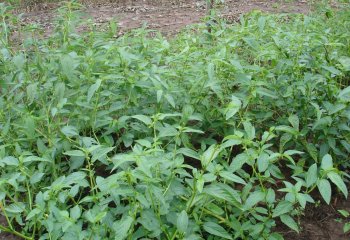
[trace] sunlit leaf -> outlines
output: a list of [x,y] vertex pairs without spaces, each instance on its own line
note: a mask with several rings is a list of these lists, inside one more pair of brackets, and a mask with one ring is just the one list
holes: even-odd
[[89,91],[88,89],[87,102],[89,103],[91,99],[94,94],[99,88],[100,86],[102,81],[99,78],[94,84],[90,86]]
[[188,225],[188,216],[185,210],[184,210],[178,215],[177,222],[177,228],[181,233],[185,233],[187,229]]
[[298,225],[293,218],[286,214],[280,216],[281,222],[282,222],[290,228],[295,231],[299,233],[299,227]]
[[323,198],[327,204],[329,204],[331,199],[332,189],[331,191],[331,186],[328,180],[324,179],[322,179],[318,182],[317,186],[320,193]]
[[233,239],[231,235],[221,226],[213,222],[207,222],[203,224],[203,229],[209,233],[222,238],[227,239]]

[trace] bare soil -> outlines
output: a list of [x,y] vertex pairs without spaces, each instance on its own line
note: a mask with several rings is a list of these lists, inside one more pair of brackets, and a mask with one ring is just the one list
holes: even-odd
[[[17,240],[22,239],[18,237],[10,234],[6,232],[0,232],[0,240]],[[5,218],[1,215],[0,216],[0,224],[3,226],[7,226],[7,223]]]
[[[207,12],[206,5],[204,0],[102,0],[85,0],[84,3],[86,7],[84,11],[87,15],[92,17],[94,22],[98,25],[104,25],[114,18],[119,24],[120,34],[131,29],[140,27],[146,23],[148,28],[158,30],[164,34],[170,36],[176,34],[183,28],[191,24],[200,22],[205,16]],[[350,201],[340,197],[330,205],[322,204],[318,207],[309,205],[306,210],[305,215],[300,220],[302,231],[299,235],[280,224],[276,230],[285,236],[285,240],[350,240],[350,235],[342,234],[342,223],[335,221],[341,217],[336,210],[343,209],[350,211]],[[220,7],[221,16],[232,22],[238,21],[240,14],[255,10],[260,10],[266,12],[307,13],[311,11],[311,7],[306,0],[301,1],[269,0],[227,0]],[[49,34],[52,29],[54,20],[59,4],[55,3],[47,3],[32,7],[18,9],[18,13],[23,13],[23,19],[24,23],[36,23],[41,25],[45,28],[45,32]],[[0,233],[0,240],[16,240],[20,238],[4,233]],[[0,216],[0,224],[6,227],[6,222],[4,218]]]
[[[100,0],[98,1],[90,0],[83,1],[86,8],[84,12],[89,16],[91,16],[97,25],[104,25],[114,18],[118,23],[121,33],[131,29],[140,27],[146,23],[149,29],[159,30],[166,35],[174,35],[187,25],[200,22],[205,16],[207,12],[205,0],[108,0]],[[301,1],[269,0],[226,0],[225,3],[219,6],[221,16],[232,22],[237,21],[241,14],[254,10],[260,10],[266,12],[281,12],[308,13],[311,7],[306,0]],[[26,11],[23,17],[24,22],[29,23],[37,23],[43,26],[49,33],[52,28],[52,23],[56,14],[55,10],[60,5],[57,3],[45,3],[25,9],[21,9]]]
[[[321,199],[321,206],[307,205],[305,215],[301,217],[300,222],[302,229],[300,234],[297,233],[291,230],[287,227],[282,224],[279,224],[276,230],[282,234],[286,240],[350,240],[350,234],[343,234],[343,225],[345,222],[341,222],[341,217],[337,210],[343,209],[349,211],[350,211],[350,201],[345,199],[341,196],[335,198],[333,203],[329,205],[325,204]],[[315,199],[320,198],[316,196]]]

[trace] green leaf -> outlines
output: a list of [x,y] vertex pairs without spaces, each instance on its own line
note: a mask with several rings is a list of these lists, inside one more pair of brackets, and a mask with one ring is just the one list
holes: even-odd
[[200,160],[200,155],[195,151],[191,149],[187,148],[181,148],[177,150],[178,155],[179,154],[183,154],[185,156],[195,159]]
[[207,173],[202,175],[204,180],[204,182],[214,182],[216,180],[217,176],[215,174],[211,173]]
[[176,107],[176,106],[173,96],[169,94],[166,94],[165,97],[169,104],[174,108]]
[[123,218],[119,221],[115,222],[113,225],[114,231],[116,235],[115,236],[115,240],[123,240],[128,236],[128,232],[130,228],[132,225],[133,221],[134,221],[132,217],[128,216],[123,216]]
[[350,71],[350,57],[343,56],[338,59],[338,60],[342,65],[343,69],[346,71]]
[[317,178],[317,165],[316,163],[311,166],[310,166],[306,175],[306,183],[307,187],[309,187],[313,185],[315,182],[316,184]]
[[75,220],[78,220],[80,218],[81,214],[81,210],[79,206],[78,205],[74,206],[74,207],[70,209],[70,217]]
[[237,145],[240,145],[242,142],[242,140],[238,139],[230,139],[226,141],[221,144],[221,147],[222,149],[230,147]]
[[34,139],[36,135],[36,130],[35,132],[36,126],[36,122],[33,117],[29,116],[25,118],[25,121],[23,126],[24,130],[25,133],[29,140],[30,139]]
[[208,66],[207,70],[208,74],[208,80],[205,85],[205,88],[210,88],[216,95],[221,96],[222,94],[222,90],[220,84],[215,75],[215,66],[213,63],[209,63]]
[[172,137],[178,135],[178,132],[176,128],[170,125],[169,126],[163,127],[158,127],[157,130],[159,131],[158,138],[168,137]]
[[114,166],[111,171],[113,171],[125,163],[129,163],[134,162],[136,161],[135,157],[131,156],[133,155],[125,154],[119,154],[115,155],[112,159],[112,163],[113,161]]
[[293,135],[297,135],[298,134],[298,130],[297,130],[294,128],[288,126],[282,125],[281,126],[277,126],[275,129],[276,131],[280,131],[288,133]]
[[288,119],[289,123],[290,122],[294,129],[299,130],[299,117],[296,115],[290,115]]
[[99,88],[101,84],[102,80],[101,82],[101,79],[98,79],[95,84],[91,85],[89,89],[88,88],[87,102],[89,103],[91,99],[94,94]]
[[196,179],[196,187],[198,192],[201,193],[203,190],[204,185],[205,181],[204,180],[203,175],[199,175]]
[[16,158],[12,156],[8,156],[4,157],[4,158],[0,160],[0,167],[3,164],[10,166],[18,166],[19,164],[19,160]]
[[348,86],[339,93],[338,98],[343,101],[350,102],[350,86]]
[[293,137],[292,135],[288,133],[284,133],[284,135],[283,133],[280,139],[279,150],[281,152],[283,151],[285,146]]
[[209,185],[204,187],[204,191],[203,192],[215,198],[221,199],[230,202],[231,204],[234,203],[241,203],[240,194],[235,190],[231,188],[231,187],[224,184],[217,183],[213,183]]
[[293,218],[288,215],[284,214],[285,215],[281,215],[280,218],[281,222],[283,223],[293,230],[299,233],[299,229],[298,225]]
[[350,213],[348,211],[344,210],[338,210],[338,211],[343,217],[348,218],[350,215]]
[[276,196],[275,191],[271,188],[269,188],[266,195],[266,201],[271,204],[275,202],[276,200]]
[[314,161],[318,162],[318,151],[314,144],[310,143],[307,143],[306,145],[307,151],[310,155]]
[[273,213],[272,217],[274,218],[289,212],[293,209],[293,204],[291,202],[287,201],[281,201],[281,203],[280,201],[274,210],[273,209]]
[[327,204],[329,204],[331,199],[331,192],[332,194],[331,186],[328,180],[324,179],[322,179],[318,182],[317,186],[320,193],[323,198]]
[[258,158],[257,160],[258,170],[259,172],[263,172],[266,171],[269,165],[269,155],[263,152]]
[[222,216],[225,212],[222,208],[212,202],[211,202],[207,204],[206,207],[206,208],[212,210],[210,211],[220,216],[221,214]]
[[255,137],[255,129],[250,122],[246,121],[244,122],[243,123],[244,129],[247,135],[247,137],[249,140],[253,140]]
[[62,57],[61,58],[61,64],[63,75],[64,75],[70,80],[74,77],[74,73],[75,65],[73,59],[70,55],[66,55]]
[[259,16],[258,23],[259,31],[262,32],[263,32],[265,27],[266,21],[266,17],[262,16],[260,18]]
[[74,157],[85,157],[85,153],[83,151],[79,150],[73,150],[65,152],[62,154]]
[[332,124],[333,120],[330,116],[325,117],[321,118],[315,122],[312,128],[312,130],[315,130],[320,129],[320,130],[328,127]]
[[245,153],[242,153],[233,158],[232,162],[229,167],[229,170],[233,172],[238,171],[236,170],[241,169],[244,164],[249,160],[249,156]]
[[33,162],[45,162],[52,163],[52,161],[48,159],[39,157],[37,156],[27,156],[29,157],[25,157],[23,160],[24,163]]
[[277,233],[273,233],[269,236],[269,240],[284,240],[283,236],[281,234]]
[[1,130],[1,134],[2,136],[6,136],[8,133],[10,129],[11,123],[11,118],[9,117],[4,125],[0,128]]
[[215,65],[213,63],[209,63],[208,66],[207,70],[208,74],[209,82],[214,82],[215,80]]
[[283,153],[283,154],[291,156],[292,155],[298,154],[299,155],[303,154],[305,153],[297,150],[288,150]]
[[26,222],[27,221],[31,219],[40,213],[41,213],[41,210],[37,208],[35,208],[31,211],[30,211],[26,218]]
[[160,103],[163,93],[163,91],[161,90],[157,90],[157,103]]
[[188,216],[186,211],[184,210],[178,215],[177,222],[177,229],[178,229],[180,233],[185,233],[187,229],[188,225]]
[[55,100],[56,98],[58,103],[64,98],[66,87],[64,83],[62,82],[56,83],[54,92]]
[[64,183],[66,185],[76,184],[77,183],[81,183],[81,181],[85,179],[86,175],[86,173],[81,171],[77,172],[72,173],[65,178]]
[[33,84],[29,84],[26,89],[26,91],[29,103],[30,104],[34,101],[36,96],[37,96],[37,83],[31,83]]
[[250,209],[261,201],[263,201],[265,197],[265,195],[264,193],[260,191],[256,191],[256,192],[251,193],[247,199],[244,205],[244,207],[247,211],[248,210]]
[[296,196],[297,199],[300,205],[304,210],[306,206],[306,201],[307,203],[305,195],[301,193],[297,193]]
[[242,103],[237,97],[233,96],[231,98],[231,102],[229,104],[226,109],[226,120],[230,119],[231,118],[240,110]]
[[97,160],[99,160],[106,157],[109,152],[113,151],[115,147],[100,147],[98,148],[92,152],[92,156],[91,161],[94,162]]
[[72,137],[77,136],[79,135],[78,131],[75,127],[71,126],[66,126],[62,128],[61,131],[66,137]]
[[19,202],[20,203],[15,203],[8,205],[10,206],[5,207],[6,212],[17,214],[21,213],[25,211],[25,205],[23,203]]
[[148,125],[152,124],[152,121],[150,117],[143,115],[135,115],[131,117],[139,120],[145,124]]
[[151,148],[152,146],[152,142],[146,139],[141,139],[134,141],[136,142],[142,146],[146,147],[147,148]]
[[331,155],[327,154],[322,158],[321,167],[324,170],[329,170],[333,168],[333,161]]
[[344,194],[345,198],[347,198],[348,194],[348,190],[343,180],[340,175],[335,172],[332,171],[327,173],[327,177],[340,189],[343,194]]
[[322,66],[322,68],[330,72],[331,74],[336,76],[341,74],[342,72],[335,68],[336,67],[330,66],[324,66],[326,65]]
[[261,95],[264,96],[274,99],[278,99],[276,92],[270,90],[262,87],[260,87],[256,89],[256,92]]
[[201,162],[203,167],[206,168],[210,162],[216,158],[220,152],[220,150],[216,144],[212,144],[202,155],[201,158]]
[[343,227],[343,231],[344,233],[348,233],[350,230],[350,222],[346,223],[345,223]]
[[231,235],[222,227],[216,223],[212,222],[205,222],[203,225],[204,230],[209,233],[216,236],[227,239],[233,239]]
[[219,175],[227,180],[237,183],[243,184],[243,185],[247,184],[242,178],[230,172],[226,171],[221,171]]
[[45,174],[43,173],[37,172],[33,174],[30,179],[30,182],[32,185],[36,183],[40,182],[40,181]]
[[22,69],[24,66],[26,62],[26,60],[25,56],[21,53],[20,54],[13,57],[12,61],[17,68],[18,69]]
[[203,134],[204,132],[200,130],[191,128],[185,127],[183,131],[185,133],[196,133]]
[[339,103],[331,106],[333,107],[328,110],[330,115],[337,113],[342,110],[346,108],[347,107],[346,104]]
[[259,51],[260,46],[256,39],[252,37],[244,37],[243,39],[245,43],[255,50],[255,51]]

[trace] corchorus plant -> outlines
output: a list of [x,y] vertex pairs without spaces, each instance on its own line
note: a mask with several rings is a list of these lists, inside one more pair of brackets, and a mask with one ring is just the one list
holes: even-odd
[[284,224],[297,232],[301,231],[298,222],[306,207],[319,201],[312,193],[319,192],[323,200],[329,205],[333,193],[348,197],[348,176],[350,145],[350,12],[348,7],[329,12],[312,15],[286,14],[274,15],[255,12],[242,16],[238,24],[228,25],[219,19],[213,21],[210,34],[204,24],[189,27],[177,36],[167,40],[160,33],[150,39],[148,29],[138,29],[117,37],[117,25],[111,21],[106,31],[99,31],[94,24],[80,17],[80,4],[70,2],[60,8],[54,32],[48,37],[32,33],[40,26],[22,26],[20,19],[12,14],[10,6],[0,3],[0,210],[7,222],[0,229],[27,239],[269,239],[284,239],[275,229],[277,224]]

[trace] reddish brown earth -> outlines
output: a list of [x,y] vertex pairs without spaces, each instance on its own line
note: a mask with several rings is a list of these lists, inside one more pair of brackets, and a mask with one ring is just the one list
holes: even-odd
[[[134,28],[141,27],[145,22],[151,30],[152,29],[160,30],[163,34],[172,35],[176,33],[185,26],[200,22],[207,12],[205,0],[116,0],[100,0],[98,1],[90,0],[83,1],[86,8],[84,12],[93,17],[95,23],[99,25],[105,24],[114,19],[118,22],[121,32]],[[239,18],[240,14],[255,10],[261,10],[267,12],[287,12],[306,13],[310,11],[310,6],[306,0],[302,1],[268,0],[226,0],[225,3],[218,7],[223,17],[231,21],[235,21]],[[24,22],[38,23],[44,26],[47,31],[51,30],[53,20],[56,14],[55,10],[58,6],[57,2],[38,5],[28,9],[23,16]]]
[[[133,28],[137,28],[146,23],[148,28],[159,30],[164,34],[171,36],[175,34],[187,25],[200,22],[205,16],[206,12],[206,5],[204,0],[99,0],[84,0],[86,16],[91,16],[97,25],[103,25],[114,19],[118,22],[121,33]],[[309,205],[306,210],[305,215],[301,217],[300,221],[302,228],[302,232],[298,234],[281,225],[275,230],[284,235],[286,240],[350,240],[350,235],[342,234],[342,223],[335,221],[341,217],[336,210],[341,209],[345,209],[350,211],[350,201],[340,198],[331,205],[321,204],[317,207]],[[267,12],[280,12],[307,13],[311,10],[311,6],[305,1],[265,0],[226,0],[224,5],[219,6],[221,16],[232,22],[237,21],[240,14],[255,10],[259,10]],[[16,10],[20,13],[23,13],[23,21],[26,23],[37,23],[43,26],[47,35],[52,29],[52,24],[56,15],[57,3],[51,4],[47,3],[24,9],[24,8]],[[17,240],[17,237],[4,233],[0,233],[0,240]],[[0,224],[6,225],[4,218],[0,217]]]
[[341,217],[337,210],[343,209],[349,211],[350,211],[350,199],[346,200],[340,195],[331,205],[327,205],[321,201],[321,206],[307,205],[305,215],[301,217],[300,221],[302,229],[301,233],[299,234],[289,229],[282,224],[276,230],[281,233],[286,240],[350,240],[350,234],[343,234],[343,228],[344,220],[341,224]]

